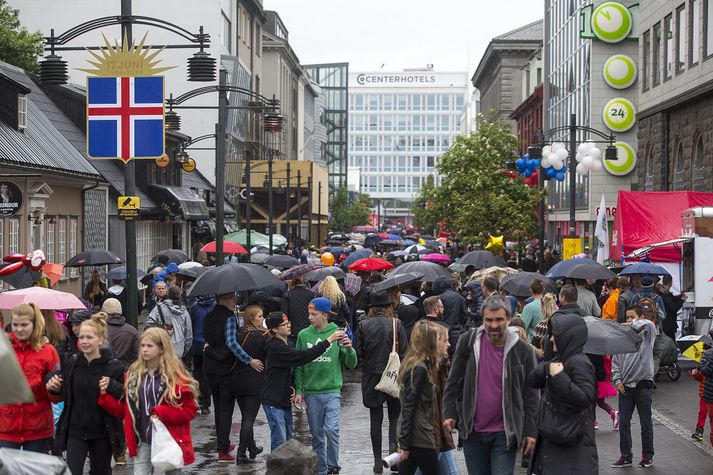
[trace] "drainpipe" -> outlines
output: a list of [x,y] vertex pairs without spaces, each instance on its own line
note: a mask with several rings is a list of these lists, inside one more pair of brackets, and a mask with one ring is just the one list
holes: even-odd
[[[81,233],[83,237],[86,236],[85,230],[86,224],[85,204],[86,202],[86,192],[95,189],[99,187],[100,183],[98,180],[93,185],[86,187],[82,187],[81,198],[82,225]],[[81,288],[83,292],[85,285],[85,274],[83,269],[81,273]],[[83,238],[82,247],[82,251],[85,251],[86,245]],[[108,221],[107,226],[108,228]]]

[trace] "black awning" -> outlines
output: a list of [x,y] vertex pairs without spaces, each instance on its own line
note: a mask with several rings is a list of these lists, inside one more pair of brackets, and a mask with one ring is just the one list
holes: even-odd
[[199,220],[204,220],[209,218],[209,210],[207,205],[204,200],[191,190],[178,187],[151,184],[149,188],[149,195],[151,198],[161,210],[163,215],[170,221],[175,221],[188,220],[192,221]]

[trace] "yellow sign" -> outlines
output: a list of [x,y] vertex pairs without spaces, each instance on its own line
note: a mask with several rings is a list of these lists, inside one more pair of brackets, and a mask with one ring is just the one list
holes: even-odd
[[196,163],[194,159],[190,158],[188,160],[182,163],[182,169],[186,172],[191,172],[195,170],[196,168]]
[[701,361],[704,350],[703,349],[703,342],[699,341],[691,346],[685,351],[681,354],[684,356],[692,360],[699,362]]
[[583,248],[582,244],[582,240],[579,238],[564,238],[563,241],[562,257],[564,261],[571,258],[578,254],[582,253]]
[[140,206],[140,198],[137,196],[119,196],[117,203],[118,214],[120,219],[125,220],[133,220],[139,216]]
[[167,154],[163,154],[163,155],[155,159],[155,162],[158,167],[163,168],[167,167],[169,163],[169,158]]

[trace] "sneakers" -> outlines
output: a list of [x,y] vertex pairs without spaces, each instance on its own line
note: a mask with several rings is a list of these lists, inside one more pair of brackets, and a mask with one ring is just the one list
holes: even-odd
[[256,446],[248,448],[249,460],[254,460],[257,456],[258,455],[263,452],[263,447],[261,446]]
[[211,414],[211,412],[209,408],[200,408],[197,412],[198,415],[207,415]]
[[232,463],[236,460],[235,459],[230,453],[223,452],[219,452],[218,455],[218,462],[223,463]]
[[647,456],[642,456],[641,460],[638,465],[640,468],[644,468],[651,467],[653,464],[653,459]]
[[126,465],[127,462],[126,453],[122,453],[121,455],[115,457],[115,462],[117,466],[122,466]]
[[632,462],[631,458],[627,458],[622,456],[615,462],[611,465],[611,467],[616,468],[628,467],[632,466]]
[[697,429],[691,436],[692,439],[699,442],[703,442],[703,431]]
[[613,427],[616,431],[619,427],[620,423],[619,411],[614,411],[613,416],[612,414],[613,423]]
[[328,475],[338,475],[340,472],[338,468],[329,468],[327,472]]
[[597,420],[595,420],[594,423],[594,430],[598,430],[599,429],[599,425]]

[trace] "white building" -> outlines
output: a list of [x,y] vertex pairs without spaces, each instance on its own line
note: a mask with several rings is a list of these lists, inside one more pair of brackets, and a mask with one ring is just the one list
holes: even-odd
[[369,194],[375,208],[379,208],[381,223],[394,223],[411,224],[411,206],[428,174],[435,174],[435,166],[439,158],[450,146],[461,131],[469,129],[461,124],[464,106],[469,97],[467,72],[437,72],[430,66],[423,69],[409,69],[398,72],[349,72],[349,135],[348,166],[361,169],[361,191]]

